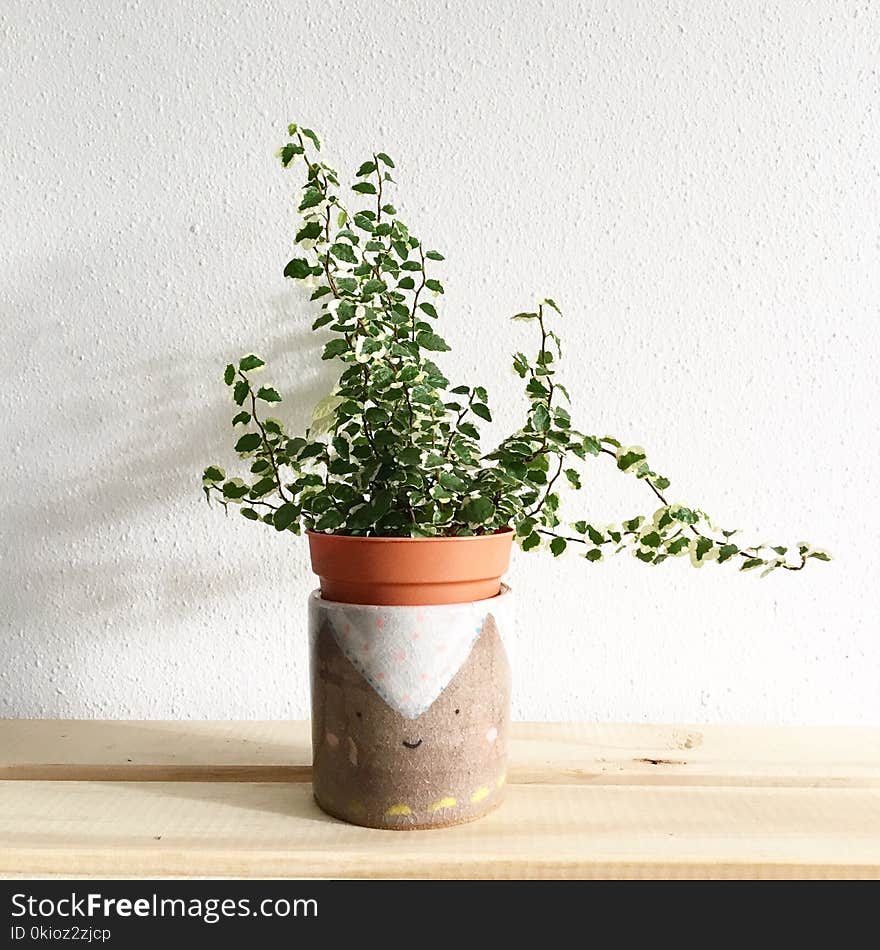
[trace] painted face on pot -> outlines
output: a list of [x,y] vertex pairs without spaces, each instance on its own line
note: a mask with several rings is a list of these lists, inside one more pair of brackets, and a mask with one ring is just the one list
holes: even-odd
[[[343,652],[328,623],[321,626],[314,644],[313,717],[316,791],[322,803],[345,818],[350,814],[380,826],[418,820],[419,824],[457,820],[457,814],[495,795],[503,782],[503,765],[508,727],[509,669],[496,625],[490,614],[455,674],[429,707],[416,716],[407,716],[387,702]],[[406,693],[399,696],[399,704],[406,705]],[[374,671],[365,668],[375,683]]]

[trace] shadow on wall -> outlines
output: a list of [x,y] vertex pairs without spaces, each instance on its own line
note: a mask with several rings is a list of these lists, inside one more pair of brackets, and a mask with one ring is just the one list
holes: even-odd
[[[215,525],[217,543],[208,534],[210,518],[198,477],[211,461],[237,469],[230,420],[235,410],[222,381],[223,365],[243,354],[235,342],[202,355],[206,335],[191,325],[161,341],[141,330],[138,313],[104,311],[90,327],[58,317],[80,289],[74,279],[50,302],[14,299],[15,322],[10,347],[17,349],[20,335],[29,368],[28,387],[32,393],[35,372],[48,402],[45,419],[27,420],[24,398],[12,408],[22,415],[0,509],[6,544],[2,589],[4,649],[14,668],[1,692],[8,715],[44,707],[48,680],[72,681],[75,675],[63,669],[78,666],[96,637],[134,630],[131,611],[140,610],[139,626],[148,634],[165,620],[214,609],[242,589],[270,583],[272,578],[247,570],[243,558],[208,558],[191,555],[198,543],[217,551],[223,527]],[[269,300],[264,317],[252,320],[247,336],[269,365],[268,374],[285,399],[275,410],[293,432],[302,430],[310,420],[311,408],[333,384],[320,361],[321,340],[310,330],[311,319],[295,312],[297,298],[280,294]],[[109,327],[132,326],[131,339],[109,341]],[[193,529],[204,508],[206,542]]]

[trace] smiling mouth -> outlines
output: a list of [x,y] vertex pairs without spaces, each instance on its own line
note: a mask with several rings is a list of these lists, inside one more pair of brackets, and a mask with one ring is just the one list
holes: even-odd
[[416,749],[421,745],[423,740],[419,739],[418,741],[413,743],[403,739],[403,745],[409,749]]

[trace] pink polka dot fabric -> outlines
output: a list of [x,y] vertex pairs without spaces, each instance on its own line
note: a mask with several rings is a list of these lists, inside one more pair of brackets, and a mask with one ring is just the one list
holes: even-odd
[[317,631],[327,622],[340,649],[388,705],[406,718],[415,719],[432,705],[465,662],[488,616],[493,616],[500,633],[505,629],[511,593],[505,587],[499,596],[486,600],[461,604],[422,606],[382,606],[346,604],[322,600],[317,590],[310,597],[311,629]]

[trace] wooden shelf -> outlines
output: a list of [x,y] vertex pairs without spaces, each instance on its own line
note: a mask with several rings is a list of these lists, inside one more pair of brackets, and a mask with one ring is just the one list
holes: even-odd
[[311,800],[308,724],[293,722],[129,722],[0,720],[0,876],[209,877],[870,877],[880,877],[880,730],[865,728],[680,727],[641,725],[518,724],[514,731],[508,797],[501,809],[481,821],[451,829],[403,833],[356,828],[326,817]]

